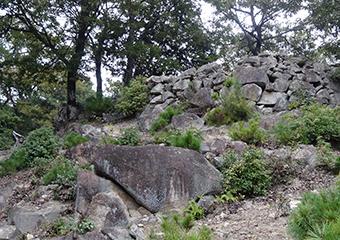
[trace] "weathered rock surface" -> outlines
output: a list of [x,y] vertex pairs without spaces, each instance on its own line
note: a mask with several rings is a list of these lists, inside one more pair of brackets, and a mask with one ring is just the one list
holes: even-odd
[[221,177],[220,173],[203,157],[198,152],[186,149],[173,147],[149,146],[130,147],[128,146],[112,146],[103,147],[94,157],[95,161],[94,163],[96,173],[118,183],[123,188],[140,204],[149,210],[154,213],[161,210],[174,209],[182,209],[191,199],[195,199],[203,194],[217,193],[221,191],[221,187],[220,183]]
[[8,223],[11,225],[15,225],[18,230],[22,233],[28,232],[34,230],[39,226],[44,223],[49,223],[57,218],[62,211],[66,209],[66,205],[64,205],[58,202],[49,202],[48,204],[39,210],[30,209],[28,206],[24,207],[18,205],[11,208],[8,214]]

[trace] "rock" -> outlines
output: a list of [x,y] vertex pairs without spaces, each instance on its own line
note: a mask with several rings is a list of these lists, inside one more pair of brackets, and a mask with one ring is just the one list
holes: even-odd
[[164,89],[164,85],[160,83],[157,84],[157,85],[153,87],[150,91],[150,94],[159,95],[161,95]]
[[248,146],[247,143],[240,141],[231,141],[233,142],[229,143],[232,148],[233,148],[236,153],[240,154],[240,155],[244,153],[246,147]]
[[67,206],[57,202],[49,202],[39,210],[34,210],[31,208],[19,206],[17,205],[12,207],[8,213],[8,223],[11,225],[15,225],[20,232],[24,233],[32,231],[42,224],[49,223],[58,218],[59,214],[65,210]]
[[128,229],[124,227],[116,227],[114,228],[105,228],[101,231],[104,235],[108,236],[110,240],[132,240],[134,239],[130,234]]
[[206,195],[208,196],[202,196],[204,197],[200,198],[197,204],[199,207],[204,208],[205,208],[207,211],[214,202],[215,201],[215,197],[211,195]]
[[93,232],[89,232],[83,235],[78,234],[77,237],[78,240],[109,240],[110,238],[104,235],[99,231],[91,231]]
[[289,86],[289,82],[286,80],[280,79],[276,79],[274,83],[273,84],[273,91],[280,92],[286,92]]
[[190,128],[201,129],[204,125],[204,120],[196,115],[194,114],[188,113],[184,113],[182,114],[173,116],[172,119],[171,123],[175,129],[181,128],[183,134],[184,132],[185,134],[185,130]]
[[0,194],[1,192],[0,199],[0,213],[4,211],[8,205],[7,199],[11,196],[12,192],[16,185],[16,183],[12,181],[7,181],[9,182],[2,183],[0,186]]
[[213,107],[214,101],[211,97],[211,90],[206,88],[204,88],[199,90],[198,90],[194,96],[190,101],[190,103],[197,107],[199,107],[205,109]]
[[106,193],[101,192],[93,196],[91,203],[88,208],[87,216],[91,216],[91,218],[98,229],[101,229],[107,227],[126,226],[129,221],[129,217],[128,210],[122,199],[117,195]]
[[87,124],[82,126],[81,125],[80,132],[82,137],[88,138],[92,140],[100,140],[106,134],[99,128],[94,127],[91,125]]
[[10,155],[11,153],[11,151],[10,150],[6,150],[4,151],[0,151],[0,162],[6,161]]
[[251,67],[237,67],[235,72],[234,75],[241,83],[242,84],[247,84],[254,83],[264,89],[269,82],[269,79],[265,71],[262,69]]
[[298,144],[298,149],[295,150],[292,154],[292,159],[296,161],[301,165],[307,165],[315,166],[317,165],[317,161],[316,154],[317,153],[316,148],[312,145],[304,145],[300,144],[299,146]]
[[181,78],[179,79],[191,79],[195,76],[196,72],[196,69],[195,68],[192,68],[188,69],[183,72],[182,73],[179,77]]
[[59,106],[59,107],[57,115],[54,117],[54,121],[60,123],[66,122],[67,121],[71,119],[78,119],[78,118],[83,112],[83,106],[81,103],[77,103],[77,105],[75,106],[68,105],[65,103],[64,103]]
[[181,80],[177,82],[176,82],[173,87],[173,90],[176,94],[179,91],[183,91],[188,88],[189,88],[189,84],[190,80]]
[[321,82],[321,77],[313,71],[306,69],[305,72],[305,78],[307,82],[314,84],[320,84]]
[[[124,201],[125,205],[130,209],[138,209],[139,205],[135,202],[133,198],[126,193],[122,188],[110,181],[99,177],[93,173],[87,170],[83,169],[79,169],[77,175],[77,192],[75,206],[75,211],[79,213],[84,216],[86,216],[89,210],[91,203],[92,205],[93,198],[99,194],[106,194],[111,202],[110,197],[115,201],[114,197],[117,196]],[[105,198],[107,196],[102,196],[98,198],[101,199]]]
[[281,98],[285,98],[286,96],[286,94],[285,93],[277,92],[272,92],[264,91],[261,98],[257,103],[257,104],[261,105],[270,106],[274,106],[277,101]]
[[213,152],[218,155],[220,155],[224,154],[227,147],[227,142],[223,140],[219,139],[215,139],[211,144],[210,148],[212,152]]
[[273,112],[278,112],[285,111],[287,110],[287,106],[291,103],[286,99],[288,98],[279,98],[275,104],[273,108]]
[[83,165],[87,164],[92,161],[92,157],[94,154],[96,150],[96,148],[94,148],[95,145],[96,144],[91,141],[87,142],[85,142],[77,145],[74,147],[69,148],[66,153],[66,156],[70,159],[75,159],[77,160],[79,165]]
[[252,83],[253,84],[246,84],[241,87],[243,88],[241,88],[244,93],[246,99],[251,100],[257,102],[261,98],[262,92],[262,88],[260,87],[256,84]]
[[197,195],[213,193],[217,193],[221,191],[221,174],[208,161],[197,152],[192,150],[173,147],[164,147],[151,145],[147,146],[139,146],[135,147],[110,145],[104,147],[94,156],[95,162],[94,162],[96,173],[106,177],[117,183],[121,186],[140,204],[153,213],[173,208],[178,209],[182,209],[191,199],[195,199]]
[[265,115],[261,116],[261,119],[259,121],[259,126],[264,129],[266,130],[270,130],[273,126],[276,126],[278,122],[282,120],[282,116],[288,112],[281,111],[283,112],[275,113],[277,114]]
[[8,225],[6,225],[0,224],[0,239],[3,240],[9,240],[16,239],[16,237],[21,233],[17,231],[16,226]]
[[138,120],[138,124],[140,128],[141,131],[146,132],[150,130],[151,126],[152,123],[159,117],[159,113],[164,112],[165,109],[160,105],[154,105],[148,104],[140,116]]

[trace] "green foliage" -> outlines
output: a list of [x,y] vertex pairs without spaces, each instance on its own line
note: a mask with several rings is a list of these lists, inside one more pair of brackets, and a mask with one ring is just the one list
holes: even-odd
[[152,124],[149,133],[153,136],[156,132],[161,130],[167,126],[171,121],[173,116],[178,115],[183,113],[183,112],[180,108],[175,110],[171,107],[167,107],[165,111],[159,114],[159,118],[157,118]]
[[43,177],[43,182],[45,185],[50,184],[58,184],[59,186],[55,192],[59,192],[63,189],[63,194],[57,194],[57,198],[64,200],[74,199],[76,191],[77,177],[77,172],[79,168],[83,168],[89,170],[90,170],[90,165],[76,166],[74,161],[72,161],[62,156],[58,156],[53,164],[52,168]]
[[288,231],[293,238],[298,240],[309,239],[340,239],[340,233],[340,188],[339,181],[337,188],[333,189],[323,190],[319,193],[307,192],[303,194],[301,203],[290,216]]
[[266,170],[265,166],[265,162],[262,160],[263,154],[262,152],[254,148],[248,148],[242,155],[242,159],[238,160],[235,153],[231,151],[227,153],[224,157],[224,164],[220,167],[223,175],[223,179],[222,184],[225,194],[229,192],[236,195],[255,196],[264,195],[269,187],[271,178],[269,171]]
[[306,144],[315,144],[319,138],[325,141],[340,142],[340,108],[338,107],[331,109],[325,106],[321,106],[317,104],[313,104],[302,107],[302,111],[300,116],[289,115],[285,115],[286,123],[282,120],[273,130],[276,140],[280,143],[286,144],[292,142],[298,142]]
[[74,231],[80,234],[84,234],[90,231],[94,228],[96,228],[96,226],[92,220],[91,221],[90,216],[89,216],[85,218],[81,218],[79,222],[75,222],[73,218],[69,218],[70,221],[72,225],[71,226]]
[[11,174],[23,169],[27,168],[29,166],[26,160],[25,148],[16,148],[12,153],[9,158],[9,159],[3,162],[0,162],[0,177],[4,176],[5,175]]
[[122,145],[136,146],[141,144],[141,137],[139,132],[137,128],[133,127],[128,127],[130,128],[123,129],[121,135],[117,138],[113,138],[112,136],[108,136],[102,137],[100,142],[98,146],[102,147],[107,144]]
[[293,101],[290,105],[287,106],[287,109],[290,110],[306,105],[314,104],[316,101],[315,97],[313,97],[308,89],[301,87],[294,91],[292,95],[293,96],[297,98],[297,99]]
[[204,118],[208,126],[220,126],[224,124],[229,124],[230,122],[230,120],[226,114],[224,109],[219,107],[217,107],[213,109],[209,111],[208,111]]
[[53,159],[55,153],[61,146],[61,141],[59,137],[53,135],[53,128],[49,127],[42,127],[38,129],[33,131],[32,131],[22,145],[13,151],[9,157],[9,159],[4,162],[0,163],[1,169],[1,175],[10,174],[22,169],[32,166],[35,164],[36,159],[45,159],[49,160]]
[[174,135],[170,141],[172,146],[186,148],[198,151],[201,149],[201,145],[202,139],[200,135],[201,135],[201,132],[200,132],[195,129],[186,129],[186,133],[183,135],[178,133]]
[[80,221],[76,222],[72,217],[64,218],[60,218],[45,226],[46,230],[47,233],[49,237],[53,237],[59,235],[65,235],[69,233],[73,230],[78,233],[80,234],[84,234],[90,231],[94,228],[96,228],[95,224],[94,223],[90,218],[90,216],[84,218],[81,217]]
[[194,219],[198,220],[203,218],[206,208],[203,208],[198,205],[195,200],[191,200],[190,202],[189,200],[189,207],[185,207],[184,210],[187,214],[192,216]]
[[1,106],[0,104],[0,143],[1,141],[0,147],[0,151],[10,149],[11,145],[15,142],[12,135],[12,131],[17,129],[17,125],[21,123],[22,123],[22,119],[14,114],[14,109],[8,106]]
[[233,202],[237,201],[238,197],[235,197],[229,190],[228,192],[224,192],[221,196],[217,195],[215,196],[215,200],[223,203],[228,202]]
[[47,225],[45,225],[47,235],[50,237],[53,237],[59,235],[65,235],[69,233],[70,233],[72,224],[71,224],[69,220],[65,218],[60,218],[56,220]]
[[117,140],[119,142],[115,142],[116,145],[123,145],[136,146],[141,144],[141,138],[138,129],[137,129],[133,127],[129,127],[129,128],[124,129],[122,134],[121,135]]
[[148,92],[149,92],[148,88],[146,84],[146,78],[142,77],[135,77],[137,78],[131,80],[130,82],[130,86],[128,87],[124,87],[121,91],[117,100],[117,102],[115,106],[115,110],[117,113],[121,113],[132,114],[138,111],[142,111],[146,106],[148,102],[147,100]]
[[316,154],[317,160],[317,164],[323,168],[332,172],[335,174],[339,174],[340,168],[340,157],[337,157],[333,154],[330,143],[326,142],[319,137],[318,141],[317,142],[317,156]]
[[94,115],[98,116],[102,116],[103,113],[107,113],[111,111],[113,108],[114,107],[113,100],[112,98],[108,97],[97,98],[93,96],[88,100],[85,102],[84,106],[84,110],[86,114]]
[[89,140],[89,139],[78,135],[74,132],[72,130],[72,132],[68,134],[65,138],[65,141],[63,147],[66,149],[73,147],[79,144],[84,142],[88,142]]
[[227,75],[226,80],[223,84],[224,86],[228,88],[232,86],[234,83],[234,79],[232,77],[228,76]]
[[247,143],[250,144],[260,145],[264,143],[268,140],[268,135],[265,130],[261,129],[259,125],[258,119],[250,119],[249,121],[249,125],[248,127],[244,127],[245,122],[241,121],[233,124],[230,128],[231,134],[230,132],[230,137],[235,141],[239,140]]
[[170,129],[164,134],[165,133],[160,133],[156,135],[155,134],[154,141],[155,144],[159,144],[164,143],[164,144],[173,146],[178,147],[187,148],[198,151],[200,150],[200,146],[202,141],[201,132],[196,129],[186,129],[186,132],[183,136],[181,129],[173,130],[174,129]]
[[164,234],[160,235],[153,234],[153,232],[149,235],[149,239],[166,240],[208,240],[212,239],[212,234],[211,229],[204,225],[201,230],[197,232],[193,231],[189,231],[194,225],[192,216],[188,213],[184,218],[178,214],[174,214],[173,216],[163,216],[161,227]]
[[233,86],[228,89],[226,94],[221,94],[219,100],[222,107],[218,107],[210,111],[206,114],[205,119],[208,125],[219,126],[225,124],[229,125],[230,124],[238,121],[242,121],[247,120],[253,116],[253,112],[254,106],[250,104],[250,102],[245,98],[243,93],[241,89],[241,84],[238,80],[233,80]]

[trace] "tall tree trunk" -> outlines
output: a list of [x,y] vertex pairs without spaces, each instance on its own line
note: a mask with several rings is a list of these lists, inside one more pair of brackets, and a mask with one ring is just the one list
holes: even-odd
[[101,62],[102,56],[102,46],[100,42],[97,49],[96,48],[95,57],[96,72],[97,90],[97,94],[96,92],[97,99],[102,99],[102,79],[101,72],[102,60]]
[[70,105],[75,106],[76,104],[76,82],[78,74],[78,70],[81,63],[82,56],[84,55],[84,52],[86,40],[87,37],[86,34],[89,24],[88,19],[87,19],[90,13],[90,7],[86,5],[82,5],[81,7],[81,11],[79,20],[78,25],[78,29],[75,48],[75,52],[71,59],[69,63],[68,69],[67,90],[67,104]]

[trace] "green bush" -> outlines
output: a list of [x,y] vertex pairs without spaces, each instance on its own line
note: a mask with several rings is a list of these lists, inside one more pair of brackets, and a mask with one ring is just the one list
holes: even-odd
[[322,167],[322,168],[335,174],[339,174],[340,168],[340,156],[338,157],[335,156],[331,148],[331,144],[319,138],[317,142],[317,153],[316,158],[317,156],[317,162],[318,166]]
[[216,108],[211,111],[209,111],[205,117],[205,119],[208,125],[219,126],[223,124],[230,124],[239,121],[243,121],[247,120],[253,116],[254,106],[245,98],[243,93],[241,89],[242,86],[240,82],[234,79],[231,87],[229,87],[226,94],[220,94],[220,104],[222,105],[221,109],[220,107]]
[[141,144],[141,137],[139,131],[134,127],[130,127],[122,130],[122,134],[117,138],[112,138],[114,137],[108,136],[102,137],[100,142],[98,146],[102,147],[107,144],[122,145],[136,146]]
[[0,104],[0,143],[1,141],[0,147],[0,151],[10,149],[13,144],[14,144],[14,140],[12,135],[12,131],[17,129],[18,125],[19,124],[23,122],[23,120],[19,117],[15,115],[13,108],[12,108],[8,106],[1,106]]
[[213,109],[209,111],[208,111],[204,118],[208,126],[220,126],[224,124],[230,124],[231,121],[225,112],[225,111],[223,108],[217,107]]
[[74,132],[70,132],[65,138],[65,141],[63,147],[66,149],[73,147],[79,144],[84,142],[88,142],[89,140],[89,139],[78,135]]
[[195,129],[186,129],[186,133],[184,135],[180,134],[175,134],[170,141],[172,146],[184,148],[186,148],[198,151],[201,149],[201,145],[202,139],[200,135],[201,135],[201,132],[200,132]]
[[289,105],[287,107],[288,110],[292,110],[292,109],[301,107],[302,106],[307,105],[314,104],[316,101],[315,97],[312,97],[312,95],[309,90],[309,89],[302,87],[301,87],[292,93],[292,96],[296,97],[296,100],[295,100]]
[[35,160],[40,158],[50,160],[52,160],[54,156],[56,151],[61,147],[62,143],[58,136],[53,135],[53,127],[42,127],[38,129],[33,131],[32,131],[22,145],[13,151],[9,157],[9,159],[4,162],[0,163],[1,167],[1,174],[10,174],[22,169],[33,166],[35,164]]
[[146,83],[146,78],[142,77],[138,77],[136,78],[131,80],[130,82],[130,86],[128,87],[124,87],[121,91],[117,100],[117,102],[115,106],[115,111],[118,113],[134,114],[135,112],[144,110],[148,102],[147,99],[149,91],[147,86]]
[[[75,197],[77,180],[77,172],[79,168],[83,168],[89,170],[91,169],[89,164],[82,166],[76,166],[75,161],[70,160],[62,156],[58,156],[49,172],[46,173],[43,177],[43,182],[45,185],[52,184],[58,184],[59,187],[56,191],[56,198],[63,200],[67,200],[76,198]],[[62,194],[58,193],[63,190]]]
[[275,137],[280,143],[299,142],[305,144],[316,144],[319,137],[323,140],[327,142],[340,142],[340,106],[333,109],[328,108],[325,106],[321,106],[317,104],[312,104],[310,105],[301,107],[302,111],[300,116],[288,115],[284,116],[286,121],[281,121],[273,130]]
[[152,124],[149,132],[152,136],[153,135],[158,131],[161,130],[167,126],[171,121],[173,116],[178,115],[183,113],[184,112],[180,109],[176,109],[175,111],[172,107],[167,107],[165,111],[159,114],[159,118],[157,118]]
[[242,155],[242,159],[238,161],[236,154],[230,150],[224,157],[224,164],[220,167],[223,175],[223,179],[222,184],[225,194],[229,192],[238,195],[242,195],[251,197],[254,196],[260,196],[265,194],[270,185],[271,178],[270,173],[265,167],[265,161],[262,160],[263,154],[262,152],[254,148],[248,148]]
[[136,146],[141,144],[141,138],[139,132],[136,128],[132,127],[130,127],[125,129],[124,129],[122,134],[121,135],[117,140],[116,145],[123,145]]
[[231,134],[230,132],[230,137],[235,141],[239,140],[247,143],[250,144],[260,145],[268,141],[268,135],[265,130],[261,129],[259,125],[258,119],[252,119],[248,121],[250,122],[248,127],[244,127],[245,122],[241,121],[233,124],[230,128]]
[[340,186],[338,181],[338,185],[336,189],[323,190],[319,193],[308,192],[302,195],[302,200],[301,202],[291,215],[288,225],[288,231],[293,238],[298,240],[311,239],[340,239]]
[[113,101],[113,99],[108,97],[97,98],[95,97],[91,97],[84,105],[84,110],[86,114],[89,114],[98,116],[102,116],[103,113],[107,113],[111,111],[112,110],[114,106]]
[[198,232],[194,231],[189,231],[194,225],[192,217],[189,213],[184,218],[178,214],[174,214],[173,216],[163,216],[161,226],[163,234],[156,235],[152,230],[149,235],[149,239],[166,240],[208,240],[212,239],[212,234],[211,229],[205,226]]

